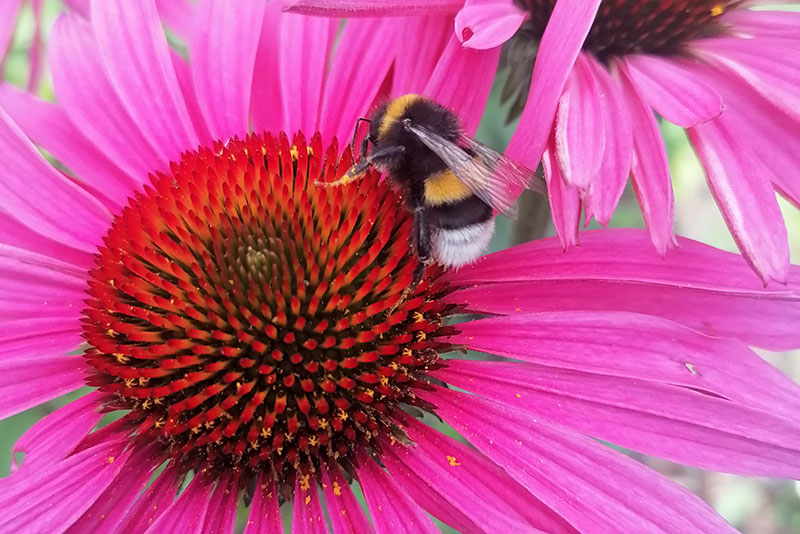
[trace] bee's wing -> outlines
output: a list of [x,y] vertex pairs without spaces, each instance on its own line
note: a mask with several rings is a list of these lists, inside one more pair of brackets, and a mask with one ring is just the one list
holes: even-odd
[[470,190],[473,194],[498,211],[511,218],[516,216],[516,198],[519,188],[529,188],[546,195],[546,187],[543,180],[532,170],[517,163],[494,150],[466,136],[462,136],[459,141],[463,147],[418,124],[410,123],[406,127],[445,163],[448,167]]

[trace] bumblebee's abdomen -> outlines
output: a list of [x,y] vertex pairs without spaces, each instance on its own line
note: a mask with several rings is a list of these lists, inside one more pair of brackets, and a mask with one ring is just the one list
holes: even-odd
[[487,250],[494,228],[494,222],[491,208],[477,197],[471,195],[457,202],[426,207],[426,218],[435,229],[432,237],[433,255],[440,264],[450,267],[457,267],[470,263],[478,258]]
[[425,179],[424,186],[425,203],[429,206],[439,206],[445,204],[451,204],[463,200],[472,195],[468,187],[449,170],[446,170],[429,176]]

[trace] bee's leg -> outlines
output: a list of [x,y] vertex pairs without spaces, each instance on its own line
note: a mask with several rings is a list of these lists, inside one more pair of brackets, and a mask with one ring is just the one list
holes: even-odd
[[405,288],[397,302],[393,305],[389,311],[389,316],[411,295],[423,278],[426,267],[433,262],[432,253],[432,230],[426,221],[425,208],[417,208],[414,212],[413,244],[418,260],[414,270],[411,283]]
[[[357,119],[351,143],[352,152],[355,153],[355,145],[358,129],[361,122],[366,122],[371,125],[370,119],[361,117]],[[369,138],[369,134],[367,134],[362,141],[361,149],[359,153],[359,161],[365,158],[368,145]]]
[[403,146],[390,146],[376,149],[367,157],[361,160],[352,167],[339,179],[331,182],[314,181],[316,186],[327,187],[337,187],[351,183],[363,177],[369,168],[378,163],[384,158],[391,158],[405,151]]

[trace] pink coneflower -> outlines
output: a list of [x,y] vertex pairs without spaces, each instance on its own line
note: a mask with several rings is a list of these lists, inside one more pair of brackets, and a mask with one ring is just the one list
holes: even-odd
[[[2,416],[7,416],[88,384],[94,391],[48,416],[29,430],[14,447],[25,458],[0,485],[1,533],[232,533],[240,502],[249,503],[245,534],[283,532],[279,505],[290,500],[293,532],[437,532],[428,513],[463,532],[710,533],[734,531],[702,501],[680,487],[589,436],[698,467],[752,475],[800,478],[800,388],[753,353],[748,345],[780,350],[800,346],[798,269],[787,287],[764,289],[736,256],[687,240],[665,260],[654,253],[644,233],[636,230],[586,232],[582,247],[564,254],[557,239],[543,240],[497,253],[455,273],[432,268],[411,296],[403,298],[417,261],[409,248],[411,220],[396,194],[373,173],[352,186],[327,189],[313,183],[337,178],[353,161],[333,138],[347,134],[384,83],[396,46],[385,39],[366,54],[364,45],[392,25],[381,21],[348,22],[330,58],[336,23],[271,12],[262,0],[200,1],[187,62],[169,50],[153,2],[96,1],[89,21],[70,14],[57,22],[50,49],[57,106],[9,88],[0,90],[0,264]],[[431,77],[445,91],[455,92],[438,72],[456,64],[448,83],[461,85],[480,66],[449,47]],[[474,448],[435,429],[422,414],[438,414],[471,442]],[[505,357],[503,362],[463,359],[461,347]],[[60,162],[56,167],[41,156],[33,141]],[[357,483],[367,502],[365,511],[352,493]],[[119,417],[95,430],[104,412]],[[247,133],[250,122],[259,130],[296,133]],[[492,317],[466,322],[464,312]]]
[[[517,34],[507,51],[511,69],[507,91],[522,119],[507,153],[533,166],[546,146],[543,163],[551,188],[551,203],[557,232],[565,244],[576,244],[581,212],[607,225],[630,174],[652,239],[661,254],[673,246],[673,199],[666,153],[653,112],[684,128],[706,171],[709,186],[742,253],[764,280],[785,281],[789,262],[787,233],[774,191],[798,205],[800,192],[795,175],[799,166],[800,127],[797,96],[800,92],[800,15],[791,12],[757,11],[749,8],[776,1],[707,0],[663,2],[655,0],[467,0],[408,1],[407,9],[416,13],[461,10],[455,20],[456,32],[466,47],[482,49],[496,47]],[[394,3],[377,1],[297,0],[290,3],[295,10],[307,12],[345,12],[362,15],[397,14]],[[541,121],[556,116],[550,136]]]

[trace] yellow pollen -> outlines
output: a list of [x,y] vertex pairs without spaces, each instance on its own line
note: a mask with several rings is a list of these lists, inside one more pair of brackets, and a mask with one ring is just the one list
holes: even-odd
[[338,482],[334,480],[333,485],[333,489],[334,495],[339,496],[341,496],[342,490],[341,492],[341,488]]
[[310,487],[310,475],[306,474],[301,477],[300,480],[299,486],[302,491],[308,491]]
[[455,457],[448,455],[446,457],[450,466],[457,466],[461,465],[461,463],[457,461]]
[[421,331],[419,331],[416,333],[417,341],[422,341],[426,340],[426,336],[425,332]]
[[118,362],[119,363],[123,364],[128,362],[129,358],[123,354],[121,353],[113,353],[113,355]]
[[515,394],[516,399],[517,398],[521,398],[521,396],[518,392],[517,394]]
[[340,420],[345,421],[348,419],[348,415],[345,411],[340,409],[338,416]]
[[325,418],[321,418],[319,421],[319,425],[322,430],[323,428],[323,430],[328,428],[328,423],[326,419]]
[[422,313],[418,312],[414,312],[414,314],[413,314],[415,322],[421,322],[425,321],[424,315]]
[[724,4],[715,4],[711,9],[710,13],[712,17],[716,17],[721,15],[725,12],[725,8]]
[[112,463],[115,461],[115,457],[113,456],[109,456],[107,459],[107,463],[111,464]]
[[[311,497],[310,496],[306,496],[305,499],[305,504],[309,504],[311,499]],[[310,518],[310,521],[313,522],[313,518]]]
[[116,331],[110,328],[106,330],[106,334],[111,337],[113,337],[117,335]]

